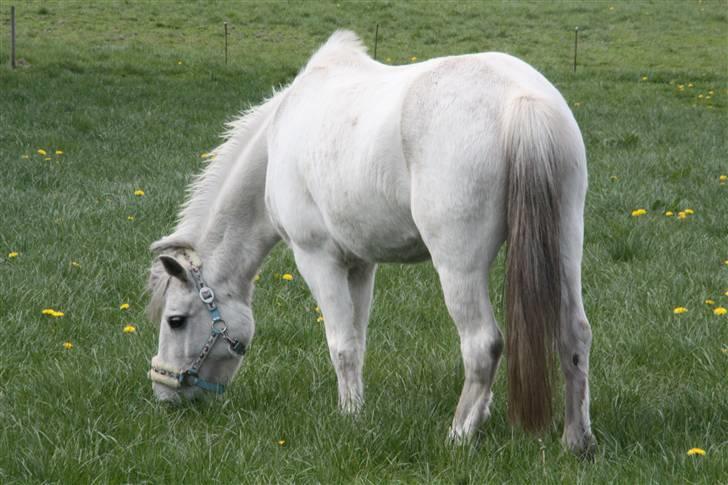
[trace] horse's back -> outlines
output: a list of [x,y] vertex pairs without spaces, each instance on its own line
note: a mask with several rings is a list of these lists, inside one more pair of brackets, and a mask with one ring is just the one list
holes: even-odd
[[[525,63],[504,54],[477,54],[436,59],[408,66],[388,67],[367,59],[359,63],[312,66],[297,77],[277,112],[269,137],[269,164],[267,198],[275,222],[283,236],[298,244],[316,247],[326,238],[332,238],[335,249],[369,261],[410,261],[429,256],[420,233],[422,224],[457,218],[485,224],[496,232],[503,232],[506,170],[501,140],[502,114],[508,98],[516,93],[535,94],[556,104],[564,103],[559,94],[539,73]],[[427,214],[427,221],[414,221],[412,203],[418,203]]]

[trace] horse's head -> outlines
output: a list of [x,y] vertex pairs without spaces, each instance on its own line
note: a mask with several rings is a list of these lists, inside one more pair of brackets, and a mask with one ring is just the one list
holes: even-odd
[[185,249],[159,256],[152,266],[149,283],[151,294],[149,309],[150,318],[160,322],[158,353],[152,359],[152,365],[149,373],[156,398],[165,401],[178,401],[182,398],[193,398],[204,390],[222,393],[226,384],[231,380],[242,362],[242,357],[254,334],[254,323],[248,302],[224,282],[214,280],[213,275],[203,275],[201,262],[193,251]]

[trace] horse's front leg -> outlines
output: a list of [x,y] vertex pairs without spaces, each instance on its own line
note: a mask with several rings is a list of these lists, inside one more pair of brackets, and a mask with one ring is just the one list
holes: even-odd
[[293,247],[297,265],[319,305],[323,315],[330,356],[336,372],[338,384],[340,410],[346,414],[356,414],[363,404],[363,393],[362,370],[366,345],[366,332],[374,278],[374,265],[362,264],[353,267],[346,266],[328,253],[303,250]]

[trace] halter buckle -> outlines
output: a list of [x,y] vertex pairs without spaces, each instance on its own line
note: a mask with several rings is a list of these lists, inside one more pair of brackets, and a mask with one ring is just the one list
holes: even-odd
[[204,303],[209,305],[213,302],[215,297],[214,293],[211,288],[207,287],[208,286],[203,286],[199,291],[199,295],[201,299]]

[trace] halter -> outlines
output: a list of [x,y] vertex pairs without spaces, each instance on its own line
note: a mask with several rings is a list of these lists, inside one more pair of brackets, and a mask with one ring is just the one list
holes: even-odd
[[[149,376],[153,382],[157,382],[176,389],[186,386],[196,386],[210,392],[221,394],[225,392],[225,385],[207,381],[199,377],[199,370],[212,348],[220,337],[227,341],[231,351],[241,356],[245,355],[246,347],[240,341],[231,337],[215,303],[215,295],[212,289],[207,286],[202,278],[200,267],[193,263],[190,271],[200,298],[205,305],[212,319],[210,335],[196,359],[185,369],[179,370],[165,363],[157,356],[153,356]],[[188,255],[192,261],[200,261],[195,255]]]

